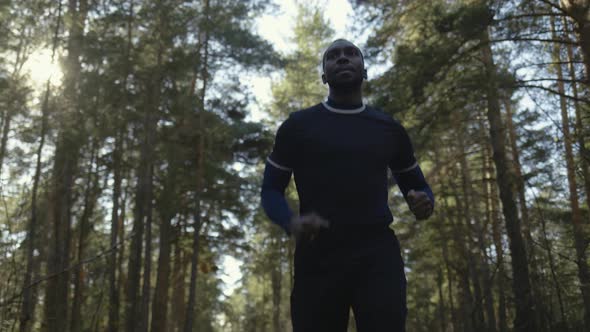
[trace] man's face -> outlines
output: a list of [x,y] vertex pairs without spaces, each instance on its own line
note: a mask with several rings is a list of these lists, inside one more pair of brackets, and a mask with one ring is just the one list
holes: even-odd
[[332,87],[350,88],[360,86],[364,77],[364,65],[362,56],[358,48],[353,44],[347,41],[335,41],[326,51],[324,57],[324,73],[322,77],[323,82],[328,84]]

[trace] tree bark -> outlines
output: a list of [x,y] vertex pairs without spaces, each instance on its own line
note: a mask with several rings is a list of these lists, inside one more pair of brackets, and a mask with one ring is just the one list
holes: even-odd
[[561,6],[566,14],[571,17],[575,24],[574,26],[574,30],[578,37],[578,44],[582,52],[586,75],[585,81],[588,88],[590,88],[590,0],[560,0]]
[[179,225],[176,231],[175,238],[174,257],[172,274],[173,292],[171,308],[173,326],[171,326],[171,331],[181,331],[184,324],[184,314],[186,310],[185,305],[185,281],[187,266],[184,252],[182,249],[180,238],[181,239],[183,235],[181,226]]
[[[587,150],[586,143],[585,130],[582,112],[582,108],[578,100],[579,99],[578,92],[578,87],[576,83],[576,72],[574,66],[575,57],[574,57],[572,45],[567,45],[568,67],[570,77],[574,83],[571,84],[572,93],[574,98],[574,103],[576,122],[576,136],[579,148],[580,160],[580,165],[584,182],[584,187],[586,194],[586,206],[590,209],[590,151]],[[565,33],[569,32],[568,21],[564,17],[563,21]]]
[[[175,161],[169,160],[169,173],[167,174],[163,189],[157,204],[160,217],[159,238],[160,247],[159,251],[157,275],[156,285],[152,310],[151,332],[165,332],[170,330],[167,325],[167,321],[170,277],[170,261],[171,247],[173,236],[171,221],[176,213],[174,202],[178,199],[176,188],[178,181]],[[173,156],[176,153],[175,148],[171,146]]]
[[[153,157],[151,157],[150,167],[148,175],[148,181],[147,196],[145,204],[146,204],[146,223],[145,242],[144,265],[144,269],[142,293],[142,303],[140,316],[141,320],[140,327],[136,330],[148,332],[149,328],[149,311],[151,295],[151,276],[152,254],[152,234],[153,208],[152,203],[153,197]],[[156,129],[155,123],[148,135],[153,137]],[[148,140],[151,144],[149,145],[153,147],[153,138]],[[158,106],[158,103],[153,104]]]
[[23,283],[23,292],[19,330],[21,332],[29,331],[33,321],[33,305],[34,299],[33,294],[36,288],[35,286],[31,286],[34,261],[34,252],[36,244],[37,221],[37,197],[41,171],[41,162],[47,129],[48,107],[48,103],[50,91],[50,82],[46,82],[46,88],[42,110],[40,141],[36,156],[36,160],[35,173],[33,183],[31,202],[31,218],[27,230],[27,259],[25,275]]
[[[116,134],[113,153],[113,198],[112,196],[113,205],[111,213],[111,235],[110,240],[111,248],[115,248],[119,237],[120,219],[125,216],[123,213],[119,214],[119,202],[121,198],[122,188],[122,177],[121,170],[122,164],[123,144],[125,137],[126,125],[121,125]],[[120,318],[120,289],[121,281],[117,282],[117,266],[119,269],[119,278],[121,278],[121,270],[124,246],[122,244],[121,251],[118,256],[118,250],[114,250],[109,257],[110,266],[113,267],[109,271],[109,307],[108,332],[116,332],[119,330]],[[123,80],[123,92],[126,96],[119,98],[126,106],[130,104],[128,96],[127,86],[128,78],[132,70],[131,58],[133,30],[134,10],[134,1],[129,0],[129,11],[127,17],[127,41],[125,59],[125,70]],[[124,109],[120,103],[115,103],[113,109],[118,110]]]
[[[86,189],[84,195],[84,205],[83,212],[80,218],[79,225],[79,232],[77,256],[77,262],[80,263],[84,258],[86,243],[91,226],[89,225],[91,216],[93,214],[98,194],[98,175],[92,172],[96,162],[96,143],[93,143],[93,147],[91,153],[90,164],[88,170]],[[74,291],[70,327],[71,331],[81,331],[85,328],[82,324],[82,311],[84,292],[85,266],[79,263],[74,270]]]
[[516,181],[515,186],[518,197],[523,229],[522,230],[525,236],[525,247],[527,252],[531,270],[531,277],[532,297],[534,302],[537,306],[537,325],[539,328],[539,332],[545,331],[547,326],[545,320],[548,316],[545,311],[541,296],[541,278],[535,252],[534,242],[532,236],[528,210],[525,193],[525,181],[522,172],[522,167],[520,163],[520,156],[517,141],[517,136],[513,121],[512,107],[508,98],[504,98],[503,102],[506,113],[506,121],[511,151],[513,167]]
[[53,224],[52,243],[47,273],[57,275],[49,279],[46,286],[45,303],[45,319],[44,331],[51,332],[68,332],[68,305],[69,273],[65,271],[69,264],[71,221],[72,190],[79,157],[79,151],[84,141],[82,133],[83,129],[75,126],[79,123],[80,112],[78,108],[78,88],[81,65],[80,57],[88,7],[88,0],[69,0],[69,7],[68,12],[70,16],[69,35],[67,49],[66,68],[64,80],[64,95],[68,104],[58,136],[56,145],[52,181],[51,211]]
[[116,135],[113,154],[113,177],[114,179],[112,200],[113,204],[111,212],[111,225],[110,246],[113,250],[109,257],[109,283],[109,313],[108,326],[107,330],[110,332],[117,332],[119,324],[119,292],[117,280],[117,273],[118,259],[117,254],[118,250],[113,249],[117,247],[119,224],[119,203],[121,195],[121,165],[122,143],[124,133],[121,129]]
[[516,310],[514,325],[516,331],[529,332],[538,331],[535,320],[535,312],[530,283],[527,257],[515,200],[512,190],[512,183],[514,183],[514,176],[508,165],[505,142],[506,134],[505,129],[502,123],[496,75],[496,70],[489,41],[489,35],[486,30],[481,38],[483,43],[482,54],[482,60],[484,64],[487,84],[486,89],[486,95],[488,111],[487,115],[490,126],[490,135],[493,153],[493,158],[496,168],[498,186],[500,190],[500,197],[508,235],[510,242],[512,272],[513,270],[513,290],[515,298]]
[[[574,240],[576,252],[576,261],[578,268],[578,276],[580,283],[580,288],[584,306],[584,319],[586,327],[590,327],[590,273],[588,269],[587,258],[585,251],[586,249],[587,241],[584,234],[582,222],[582,216],[579,204],[579,198],[577,190],[577,185],[576,174],[572,144],[572,139],[570,131],[569,117],[566,98],[560,97],[560,105],[562,121],[562,130],[564,137],[565,158],[569,192],[570,205],[572,213],[572,219]],[[557,60],[561,61],[560,50],[559,46],[555,45],[553,51],[553,57]],[[561,65],[555,66],[558,79],[563,79],[563,74]],[[559,92],[564,94],[565,90],[564,83],[561,81],[557,82]],[[551,22],[552,35],[555,35],[555,25],[552,17]]]
[[203,57],[199,64],[201,69],[200,76],[203,85],[201,90],[199,104],[200,110],[198,116],[198,134],[197,169],[195,191],[195,198],[196,206],[194,215],[193,234],[193,249],[191,263],[191,272],[189,288],[189,296],[186,310],[185,319],[184,332],[192,332],[194,317],[197,272],[199,253],[199,240],[201,225],[201,204],[203,189],[204,175],[204,157],[205,151],[204,138],[205,140],[204,129],[205,95],[207,90],[208,76],[208,68],[209,36],[208,30],[210,22],[208,17],[209,13],[209,0],[205,0],[203,12],[205,23],[205,29],[199,36],[199,48],[203,49]]
[[487,206],[489,206],[489,210],[487,214],[492,228],[492,234],[496,255],[497,264],[496,281],[498,297],[498,321],[497,330],[500,332],[507,332],[508,328],[506,311],[505,284],[504,255],[503,247],[501,237],[498,201],[497,186],[496,182],[492,177],[495,171],[491,161],[491,154],[490,144],[484,146],[485,181],[487,185],[486,194]]
[[274,332],[282,332],[280,317],[281,317],[281,303],[282,281],[282,263],[283,257],[281,247],[282,249],[281,232],[283,231],[276,228],[271,229],[272,250],[274,254],[272,256],[274,262],[277,262],[272,266],[271,277],[272,299],[273,306],[272,319]]

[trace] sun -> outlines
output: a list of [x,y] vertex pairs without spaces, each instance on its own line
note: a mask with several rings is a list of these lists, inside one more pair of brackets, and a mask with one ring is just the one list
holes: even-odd
[[34,85],[41,86],[45,85],[48,79],[52,85],[60,84],[63,74],[61,67],[58,63],[58,57],[57,53],[53,62],[51,58],[52,51],[48,49],[40,49],[33,52],[23,66],[24,71],[28,74],[30,79]]

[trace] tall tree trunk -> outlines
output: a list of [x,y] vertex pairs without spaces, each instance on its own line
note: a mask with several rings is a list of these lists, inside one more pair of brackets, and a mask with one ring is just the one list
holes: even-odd
[[[484,227],[479,230],[479,241],[480,251],[483,257],[484,261],[482,265],[482,270],[484,281],[484,296],[487,321],[487,331],[497,331],[497,322],[494,308],[493,285],[493,280],[489,269],[488,262],[491,261],[486,253],[486,244],[484,241],[484,233],[488,233],[487,225],[491,225],[490,208],[491,206],[488,191],[488,181],[487,176],[488,168],[486,156],[484,152],[483,159],[482,172],[483,176],[482,176],[484,199],[486,221]],[[497,279],[497,273],[493,272]]]
[[108,326],[107,330],[110,332],[117,332],[119,324],[119,292],[117,280],[117,273],[118,260],[116,246],[117,246],[119,225],[119,204],[121,193],[121,165],[122,145],[124,130],[119,130],[115,139],[113,155],[113,175],[114,179],[112,200],[113,204],[111,212],[111,224],[110,247],[112,251],[109,256],[109,313]]
[[[159,238],[160,247],[159,251],[157,275],[156,285],[152,310],[151,332],[163,332],[171,330],[167,327],[168,302],[170,271],[170,261],[171,247],[173,235],[171,221],[176,213],[175,202],[178,198],[176,188],[178,181],[176,174],[176,165],[175,161],[169,160],[169,173],[167,174],[163,189],[158,204],[158,209],[160,217]],[[174,156],[177,152],[173,146],[171,153]]]
[[57,140],[52,179],[52,191],[51,204],[53,224],[52,241],[52,247],[48,264],[48,274],[56,276],[49,279],[46,286],[45,303],[45,319],[44,331],[51,332],[67,332],[69,273],[65,271],[69,263],[72,192],[78,160],[79,150],[84,141],[81,129],[75,126],[79,123],[80,112],[78,108],[78,88],[81,65],[80,58],[88,6],[87,0],[69,0],[69,35],[67,48],[68,54],[66,60],[64,83],[64,95],[67,102],[66,110]]
[[500,196],[508,237],[510,241],[511,261],[513,276],[513,289],[516,307],[516,315],[514,323],[515,331],[522,332],[531,332],[538,331],[535,320],[535,312],[530,283],[527,257],[515,200],[512,190],[512,183],[514,183],[514,177],[508,165],[505,142],[506,134],[505,129],[502,123],[495,66],[492,55],[488,32],[484,31],[482,38],[482,58],[485,68],[487,91],[486,95],[488,111],[487,115],[490,126],[490,135],[493,153],[493,158],[496,168],[498,186],[500,190]]
[[[565,92],[562,69],[561,64],[560,47],[556,44],[553,51],[553,56],[558,65],[555,66],[558,80],[558,90],[560,94],[560,105],[562,121],[562,130],[564,137],[564,142],[566,166],[570,200],[570,205],[572,212],[572,219],[575,247],[577,256],[576,260],[578,268],[578,276],[580,283],[580,288],[584,306],[584,319],[586,327],[590,327],[590,273],[588,269],[587,258],[585,251],[587,243],[584,234],[582,222],[582,214],[579,206],[575,166],[572,145],[572,138],[570,132],[569,116],[567,106],[567,101],[563,96]],[[552,16],[551,21],[552,34],[555,39],[555,29],[554,20]]]
[[539,202],[537,202],[537,210],[541,224],[541,229],[543,236],[543,246],[547,253],[548,261],[551,274],[551,278],[555,289],[558,301],[560,313],[560,325],[563,330],[568,330],[568,320],[565,312],[565,308],[563,300],[562,291],[558,278],[556,270],[558,268],[555,263],[554,255],[552,249],[552,244],[547,236],[546,221],[544,214]]
[[74,271],[74,293],[72,307],[71,322],[70,327],[71,331],[82,331],[84,328],[82,324],[82,311],[84,292],[84,285],[85,267],[80,263],[84,258],[86,243],[91,226],[89,223],[94,210],[98,194],[98,177],[97,170],[92,171],[96,163],[96,143],[93,143],[88,171],[86,189],[84,195],[84,205],[83,212],[80,218],[79,225],[79,234],[77,256],[77,265]]
[[507,332],[508,328],[506,310],[506,299],[505,292],[506,286],[505,277],[506,273],[504,267],[504,252],[501,237],[499,210],[497,187],[497,183],[492,177],[496,173],[493,166],[492,161],[490,145],[486,144],[484,148],[484,159],[486,171],[485,180],[487,184],[487,199],[489,202],[489,213],[490,223],[492,227],[492,233],[496,255],[497,264],[496,273],[498,300],[498,332]]
[[13,113],[10,108],[10,107],[4,111],[3,121],[2,126],[2,135],[0,141],[0,174],[2,174],[2,170],[7,147],[8,138],[8,134],[9,134],[12,116]]
[[[121,174],[123,146],[126,130],[126,124],[121,125],[116,134],[113,155],[113,175],[114,179],[112,199],[113,203],[111,215],[111,234],[110,243],[113,250],[109,258],[110,266],[112,267],[109,271],[109,309],[108,332],[116,332],[119,330],[120,314],[120,292],[121,280],[117,281],[117,266],[119,269],[119,279],[122,275],[121,270],[123,256],[124,244],[121,245],[121,251],[118,256],[119,250],[115,250],[119,235],[120,223],[124,217],[123,213],[119,214],[119,203],[121,196],[122,174]],[[117,111],[121,111],[127,107],[130,103],[127,87],[128,78],[133,70],[132,69],[131,59],[134,15],[134,0],[129,0],[129,11],[127,17],[127,41],[125,59],[125,70],[123,80],[123,92],[125,95],[118,100],[123,101],[125,107],[117,102],[112,109]],[[120,238],[123,239],[122,233]]]
[[[448,252],[448,239],[453,238],[447,233],[447,228],[451,223],[449,215],[450,211],[449,204],[447,200],[448,194],[448,189],[444,181],[441,181],[440,191],[442,195],[441,196],[442,208],[440,212],[442,222],[440,230],[441,253],[443,258],[448,284],[447,291],[448,289],[449,307],[451,318],[451,322],[452,326],[451,331],[456,332],[459,330],[460,325],[455,308],[453,289],[454,280],[451,268],[451,264]],[[438,150],[435,149],[435,164],[440,165]],[[445,171],[445,176],[440,178],[448,178],[448,171]],[[446,332],[446,329],[442,330]]]
[[283,255],[282,254],[282,231],[274,227],[271,231],[272,250],[273,252],[272,259],[277,263],[272,267],[271,276],[272,300],[273,306],[272,319],[274,332],[282,332],[281,324],[280,320],[281,308],[282,277],[283,273],[282,266]]
[[[137,222],[138,234],[134,234],[134,241],[131,246],[135,251],[130,252],[130,256],[137,260],[135,263],[136,267],[129,272],[129,284],[133,283],[133,292],[129,291],[128,297],[134,301],[128,304],[127,332],[146,331],[148,327],[151,269],[151,225],[152,219],[153,165],[157,125],[159,118],[157,113],[160,105],[160,95],[163,72],[162,66],[164,47],[163,40],[164,36],[162,31],[164,22],[163,13],[160,13],[157,24],[158,36],[157,44],[156,65],[152,78],[148,79],[146,83],[148,93],[146,107],[143,122],[143,140],[141,150],[141,159],[140,172],[138,176],[138,189],[136,197],[136,218],[134,224],[134,230]],[[145,227],[145,241],[144,266],[142,296],[139,295],[140,273],[142,243],[144,227]]]
[[33,181],[31,204],[31,218],[27,230],[27,259],[25,275],[23,283],[23,292],[19,331],[24,332],[29,331],[33,323],[33,305],[34,299],[33,294],[36,288],[35,286],[31,286],[34,260],[34,251],[36,246],[37,218],[37,197],[41,171],[41,162],[47,129],[48,105],[50,90],[50,82],[46,82],[46,88],[42,110],[40,141],[36,156],[36,160],[35,173]]
[[172,232],[170,223],[172,218],[170,215],[163,215],[161,219],[160,232],[160,245],[156,285],[152,310],[151,332],[164,332],[169,330],[167,322],[169,290],[171,241],[172,239]]
[[[152,234],[153,208],[152,204],[153,198],[153,164],[151,164],[148,176],[148,183],[146,203],[146,223],[145,242],[144,265],[144,269],[142,293],[142,299],[141,312],[140,316],[141,320],[140,328],[136,330],[144,332],[142,331],[148,332],[149,328],[149,310],[151,286],[151,274],[152,252],[151,248],[152,246]],[[153,126],[149,136],[153,136],[156,128]],[[153,138],[149,140],[151,144],[153,142]],[[153,161],[153,157],[149,159]],[[153,144],[149,146],[154,146]]]
[[540,273],[536,257],[534,243],[531,232],[531,228],[525,194],[525,181],[522,172],[522,167],[520,163],[520,156],[517,141],[517,136],[513,120],[512,107],[508,98],[504,98],[503,102],[506,113],[506,122],[511,150],[512,162],[516,181],[515,186],[518,197],[523,229],[522,230],[525,236],[525,247],[527,251],[531,270],[530,272],[531,276],[532,298],[538,309],[536,312],[537,316],[537,325],[540,332],[545,331],[547,326],[545,320],[548,316],[545,312],[543,302],[541,296],[541,290],[542,286]]
[[185,256],[180,240],[183,236],[182,232],[182,228],[179,223],[176,230],[175,239],[174,257],[172,275],[173,290],[172,301],[172,307],[171,309],[173,325],[170,330],[174,332],[181,331],[184,324],[184,314],[186,310],[185,305],[185,279],[187,267]]
[[561,6],[567,15],[571,17],[575,23],[574,30],[578,37],[578,42],[581,50],[586,71],[586,85],[590,88],[590,0],[560,0]]
[[[590,209],[590,152],[586,146],[586,135],[582,113],[582,107],[579,102],[578,95],[578,87],[576,81],[577,79],[574,64],[575,59],[574,57],[572,45],[567,45],[566,47],[568,58],[568,65],[569,75],[573,83],[571,86],[574,99],[574,103],[576,122],[576,136],[580,151],[580,166],[582,170],[582,174],[584,181],[584,186],[586,194],[586,206]],[[564,16],[563,21],[565,33],[569,33],[568,22]]]
[[201,218],[201,204],[203,189],[204,175],[204,157],[205,151],[204,138],[205,140],[204,129],[205,103],[205,95],[207,90],[208,76],[209,28],[209,0],[205,0],[203,14],[205,21],[205,29],[199,36],[199,48],[203,49],[203,56],[199,64],[201,69],[200,76],[203,85],[201,90],[199,104],[200,110],[198,116],[198,140],[197,163],[197,170],[195,192],[195,198],[196,206],[194,215],[193,238],[193,249],[191,263],[191,272],[189,288],[189,295],[185,318],[184,332],[192,332],[192,328],[194,319],[194,312],[196,297],[196,289],[197,269],[199,253],[199,234],[202,223]]
[[439,299],[438,303],[439,307],[438,308],[439,313],[440,331],[443,332],[447,330],[446,328],[447,324],[446,319],[446,312],[444,300],[443,289],[443,273],[441,268],[439,268],[437,272],[437,286]]
[[456,263],[454,267],[457,274],[458,290],[458,309],[462,318],[459,325],[456,327],[458,330],[466,332],[474,330],[474,326],[473,295],[471,290],[470,269],[469,271],[470,258],[470,254],[466,244],[466,235],[465,226],[462,222],[462,214],[464,211],[463,202],[460,196],[456,185],[452,179],[458,179],[460,174],[453,174],[449,179],[448,187],[456,206],[452,209],[448,210],[449,222],[453,230],[451,236],[457,254],[460,258]]

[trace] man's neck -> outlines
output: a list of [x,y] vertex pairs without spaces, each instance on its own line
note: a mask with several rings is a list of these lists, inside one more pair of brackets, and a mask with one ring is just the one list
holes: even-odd
[[329,99],[338,105],[349,106],[355,106],[362,105],[362,92],[360,88],[344,89],[336,89],[330,88],[329,95]]

